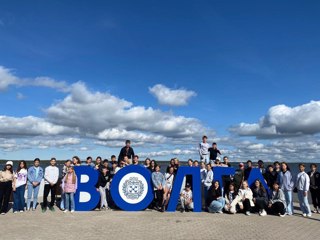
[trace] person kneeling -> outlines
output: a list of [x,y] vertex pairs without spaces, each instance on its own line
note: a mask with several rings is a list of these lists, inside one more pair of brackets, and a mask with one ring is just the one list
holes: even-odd
[[208,195],[207,200],[208,211],[211,213],[223,213],[222,211],[225,205],[225,200],[222,196],[221,190],[218,181],[215,181],[208,191]]
[[180,210],[181,212],[193,210],[194,206],[192,195],[192,192],[190,184],[186,184],[186,185],[185,189],[181,192],[180,196],[181,208]]
[[269,208],[271,213],[275,215],[277,215],[281,217],[284,217],[286,212],[286,203],[285,196],[283,192],[279,187],[279,185],[276,181],[273,185],[273,189],[272,196],[269,202]]

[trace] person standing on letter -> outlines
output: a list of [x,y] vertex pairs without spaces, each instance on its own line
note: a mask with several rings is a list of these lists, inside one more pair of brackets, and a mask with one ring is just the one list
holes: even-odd
[[199,145],[199,149],[200,161],[203,161],[208,164],[210,160],[209,159],[209,152],[208,150],[210,146],[209,145],[207,142],[207,136],[203,136],[202,138],[202,142]]

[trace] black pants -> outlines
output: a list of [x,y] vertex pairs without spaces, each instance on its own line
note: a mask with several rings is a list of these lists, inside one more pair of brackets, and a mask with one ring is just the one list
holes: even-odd
[[250,212],[251,211],[251,207],[250,200],[249,199],[245,199],[243,202],[243,211],[246,212]]
[[284,215],[286,211],[284,204],[281,202],[276,202],[272,204],[271,211],[272,214],[277,215],[279,214]]
[[0,185],[0,213],[7,213],[8,211],[9,202],[12,191],[12,181],[7,181],[9,182],[1,182]]
[[316,207],[320,208],[320,189],[318,188],[319,189],[314,189],[310,187],[310,190],[312,201],[314,208],[318,208]]
[[51,198],[50,207],[53,207],[55,202],[56,188],[56,184],[52,186],[49,184],[45,184],[44,188],[43,205],[42,207],[45,208],[48,206],[47,196],[48,197],[50,190],[51,192]]
[[265,210],[267,208],[267,204],[264,200],[260,199],[256,199],[255,206],[255,210],[258,212],[262,210]]
[[156,200],[155,198],[156,207],[160,208],[161,206],[162,208],[163,202],[163,197],[164,191],[162,190],[156,190],[155,193]]

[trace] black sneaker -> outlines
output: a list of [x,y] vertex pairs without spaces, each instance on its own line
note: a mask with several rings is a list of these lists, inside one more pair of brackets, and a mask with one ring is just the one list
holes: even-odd
[[42,208],[42,213],[45,213],[47,210],[47,208]]
[[55,210],[53,206],[50,206],[49,209],[50,211],[55,212]]

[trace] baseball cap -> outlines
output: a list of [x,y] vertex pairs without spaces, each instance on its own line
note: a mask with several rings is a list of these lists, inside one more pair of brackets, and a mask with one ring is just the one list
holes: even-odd
[[13,166],[13,162],[12,161],[8,161],[7,160],[6,165],[10,165]]

